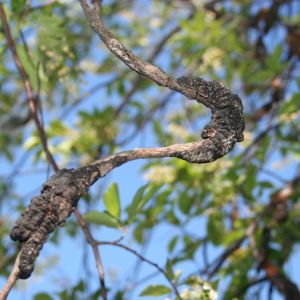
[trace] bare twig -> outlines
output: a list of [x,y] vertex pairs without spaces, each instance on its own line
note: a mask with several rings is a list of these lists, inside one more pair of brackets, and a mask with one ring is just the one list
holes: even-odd
[[41,123],[38,117],[38,113],[35,96],[31,85],[29,77],[21,61],[17,52],[15,44],[13,39],[11,33],[3,7],[3,5],[0,1],[0,15],[6,37],[7,41],[15,63],[22,79],[24,83],[28,103],[32,118],[34,121],[40,137],[42,144],[44,150],[48,161],[55,171],[57,172],[59,169],[52,155],[49,150],[48,145],[47,138],[45,132]]
[[146,258],[142,255],[138,253],[138,252],[123,244],[122,244],[115,242],[98,241],[97,244],[101,246],[102,245],[109,245],[118,247],[124,249],[129,252],[133,254],[138,257],[141,261],[145,262],[157,269],[161,274],[163,274],[172,287],[174,292],[178,298],[178,299],[182,299],[176,286],[172,280],[168,275],[166,271],[157,264]]
[[20,254],[19,254],[16,259],[12,270],[4,286],[0,292],[0,300],[5,300],[10,292],[12,288],[18,279],[19,273],[19,264]]
[[235,297],[242,297],[245,292],[246,291],[250,288],[256,285],[264,282],[268,280],[269,279],[265,276],[263,277],[251,280],[248,282],[241,288],[240,289],[236,294]]
[[[46,134],[44,129],[43,122],[41,122],[38,116],[39,111],[38,110],[37,99],[35,99],[34,93],[27,73],[18,55],[14,41],[12,37],[3,6],[1,1],[0,4],[0,15],[9,47],[11,51],[13,58],[21,77],[23,80],[28,103],[31,114],[34,121],[40,137],[45,154],[49,163],[53,168],[55,172],[59,172],[59,168],[48,147],[48,143]],[[100,255],[93,241],[94,240],[89,230],[77,209],[75,209],[75,214],[80,225],[88,241],[91,245],[96,260],[97,268],[99,273],[102,295],[103,299],[106,300],[107,296],[105,285],[103,268],[101,260]],[[22,254],[22,249],[17,257],[12,271],[2,291],[0,296],[0,300],[5,299],[18,278],[19,278],[20,272],[19,266],[20,262],[20,257]],[[26,45],[24,38],[22,42]],[[29,54],[27,47],[26,50]]]
[[105,283],[105,276],[103,266],[100,255],[99,251],[97,248],[97,243],[94,239],[85,221],[81,216],[77,209],[75,207],[74,212],[81,227],[85,235],[87,241],[91,246],[94,256],[95,256],[96,264],[98,270],[101,288],[101,292],[103,300],[107,300],[107,291]]
[[243,237],[234,242],[227,248],[225,250],[217,259],[212,262],[204,272],[208,274],[208,279],[210,279],[220,268],[227,259],[229,257],[238,249],[239,249],[244,240],[245,240],[246,236],[243,236]]

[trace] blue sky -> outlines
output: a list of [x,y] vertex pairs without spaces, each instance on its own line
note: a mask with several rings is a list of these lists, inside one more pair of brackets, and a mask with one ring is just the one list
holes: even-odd
[[[56,246],[49,242],[44,247],[39,258],[36,263],[36,270],[30,279],[18,282],[15,289],[11,293],[9,299],[18,300],[31,300],[37,292],[48,292],[52,294],[77,283],[79,279],[87,276],[86,270],[90,270],[90,289],[94,290],[99,287],[99,283],[93,255],[81,233],[77,238],[72,239],[64,235]],[[107,285],[113,287],[132,284],[127,279],[136,280],[137,274],[134,268],[137,258],[123,250],[109,246],[102,246],[100,251],[106,274]],[[140,171],[144,161],[134,161],[116,169],[104,179],[108,185],[112,181],[118,182],[123,208],[129,203],[138,188],[146,183]],[[42,184],[47,179],[48,173],[46,166],[42,164],[35,166],[43,171],[33,174],[29,174],[25,171],[31,168],[31,157],[28,157],[22,169],[25,174],[18,176],[15,182],[16,191],[22,195],[27,195],[26,199],[29,203],[31,197],[39,191]],[[166,263],[167,256],[166,247],[170,237],[175,229],[170,226],[160,226],[159,230],[155,230],[144,253],[146,257],[162,266]],[[157,146],[149,128],[142,134],[138,135],[126,149],[144,146]],[[299,248],[297,248],[294,255],[286,266],[287,274],[291,276],[300,287],[300,270],[296,267],[300,262]],[[99,227],[93,227],[93,232],[96,238],[109,241],[117,239],[121,234],[118,230],[106,229]],[[102,100],[108,98],[101,92],[94,95],[80,106],[78,108],[90,109],[94,106],[100,107]],[[140,299],[138,295],[147,283],[161,283],[168,284],[163,277],[160,275],[141,285],[132,293],[130,300]],[[14,166],[0,159],[0,176],[6,177]],[[140,272],[140,279],[156,270],[143,262]],[[295,171],[294,166],[288,164],[282,171],[283,177],[291,177]],[[205,232],[205,223],[201,220],[196,220],[194,226],[200,231],[196,233],[200,235]],[[190,263],[179,264],[175,269],[188,270],[196,270],[196,266]],[[6,215],[8,210],[3,205],[2,214],[6,220],[13,222],[19,214],[11,215]],[[124,239],[124,243],[129,243],[134,249],[139,251],[139,246],[135,244],[128,234]],[[100,81],[97,77],[86,77],[87,83],[92,86]],[[209,255],[211,259],[220,252],[220,249],[210,248]],[[73,125],[75,111],[68,118],[69,122]],[[79,210],[85,213],[85,204],[79,203]],[[101,199],[99,199],[98,209],[103,210],[103,205]],[[275,292],[274,300],[282,298]],[[88,252],[88,260],[84,260],[84,254]],[[21,158],[22,150],[15,154]],[[4,284],[4,279],[0,278],[0,286]],[[96,55],[98,60],[102,58],[97,51]],[[276,156],[270,161],[270,165],[276,160]],[[108,101],[117,102],[116,97]],[[118,276],[118,280],[113,279],[116,273]],[[160,61],[166,61],[165,57],[161,57]],[[150,298],[144,297],[141,299],[150,300]],[[219,291],[222,293],[222,283]],[[158,91],[155,87],[153,93]],[[201,264],[201,258],[197,259]],[[70,217],[75,220],[74,216]]]

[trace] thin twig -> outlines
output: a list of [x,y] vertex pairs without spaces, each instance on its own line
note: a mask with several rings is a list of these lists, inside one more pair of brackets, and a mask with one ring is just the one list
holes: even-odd
[[169,276],[168,276],[167,272],[163,269],[156,263],[155,263],[148,259],[143,256],[136,251],[127,246],[126,245],[114,242],[100,241],[97,242],[97,245],[109,245],[118,247],[124,249],[129,252],[133,254],[138,257],[141,261],[145,262],[157,269],[160,273],[164,275],[164,276],[173,288],[174,292],[178,298],[178,299],[182,299],[178,290],[176,286]]
[[[21,77],[23,80],[28,103],[30,109],[31,115],[34,121],[39,134],[43,149],[46,155],[47,160],[56,173],[60,170],[48,147],[48,143],[46,134],[44,128],[43,124],[40,120],[38,116],[37,100],[35,99],[33,90],[30,83],[29,77],[18,55],[14,41],[12,37],[11,33],[3,7],[2,2],[0,2],[0,15],[4,30],[13,58]],[[20,252],[16,260],[12,271],[1,293],[0,300],[5,299],[18,278],[19,268],[18,269]],[[104,280],[104,274],[100,256],[98,252],[96,247],[90,242],[94,253],[99,274],[103,299],[107,300],[106,290]],[[93,241],[93,238],[89,230],[77,209],[75,209],[75,214],[80,225],[88,241]]]
[[[246,237],[247,236],[243,236],[243,237],[234,242],[227,248],[226,248],[224,252],[210,264],[208,269],[206,270],[205,269],[205,273],[208,273],[208,279],[209,279],[220,269],[223,264],[227,259],[229,257],[238,249],[239,249],[241,245],[244,241]],[[211,267],[211,270],[208,270],[210,269]]]
[[12,37],[11,32],[7,20],[5,12],[3,8],[3,4],[0,2],[0,15],[2,22],[7,41],[15,63],[22,79],[24,83],[28,103],[32,118],[34,121],[40,137],[42,144],[44,150],[48,161],[53,168],[56,172],[59,170],[58,166],[49,150],[48,145],[47,138],[45,132],[41,123],[38,117],[38,113],[37,108],[36,101],[29,77],[20,59],[16,49],[15,43]]
[[250,288],[256,285],[267,281],[269,279],[265,276],[263,277],[251,280],[248,282],[241,288],[239,290],[236,294],[235,297],[238,298],[243,296],[245,292],[246,291]]
[[107,291],[105,283],[105,276],[103,266],[98,248],[97,247],[97,241],[95,241],[85,221],[80,214],[76,208],[75,207],[74,212],[81,227],[84,232],[87,242],[91,245],[94,256],[95,256],[96,264],[98,270],[101,288],[101,292],[103,300],[107,300]]
[[19,253],[14,263],[13,269],[12,270],[4,286],[0,292],[0,300],[5,300],[10,292],[12,288],[18,279],[19,271],[19,261],[20,253]]

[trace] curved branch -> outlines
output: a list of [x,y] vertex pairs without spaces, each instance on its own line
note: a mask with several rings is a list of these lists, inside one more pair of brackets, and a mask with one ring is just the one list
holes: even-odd
[[240,98],[217,81],[206,81],[200,78],[182,77],[176,80],[169,76],[156,66],[137,57],[114,37],[104,26],[101,19],[96,12],[91,9],[85,0],[79,0],[84,10],[91,27],[97,32],[110,51],[137,73],[153,81],[159,85],[167,87],[203,104],[211,109],[212,113],[211,121],[204,129],[201,135],[203,140],[185,144],[177,144],[159,148],[145,148],[130,150],[115,154],[103,159],[98,160],[89,165],[76,169],[65,169],[52,176],[44,185],[40,195],[33,198],[31,204],[17,221],[11,232],[12,239],[23,243],[20,255],[20,278],[26,278],[30,276],[34,267],[34,262],[47,239],[49,234],[58,226],[63,224],[76,206],[80,197],[86,193],[91,185],[115,168],[133,160],[145,158],[152,158],[175,157],[193,163],[206,163],[211,162],[231,151],[235,143],[243,140],[243,131],[245,126],[243,116],[243,107]]
[[[35,215],[35,210],[32,211],[27,215],[28,208],[25,214],[25,223],[32,229],[33,228],[37,229],[35,233],[32,232],[26,235],[26,232],[19,240],[18,236],[22,235],[22,233],[16,235],[15,239],[21,241],[21,249],[14,263],[14,265],[9,277],[0,293],[0,300],[6,299],[15,282],[20,278],[24,279],[29,277],[33,270],[33,265],[35,260],[38,255],[40,250],[47,239],[49,233],[55,229],[59,221],[66,219],[64,215],[63,218],[59,217],[58,220],[51,224],[51,217],[55,219],[55,217],[52,212],[52,208],[48,205],[47,200],[41,203],[31,206],[40,208],[44,213],[47,209],[47,213],[41,215],[46,219],[44,220]],[[40,138],[47,160],[55,172],[59,172],[59,168],[49,149],[47,138],[43,125],[38,116],[37,102],[27,73],[21,61],[17,51],[5,13],[2,2],[0,2],[0,16],[8,44],[17,68],[22,79],[23,79],[25,91],[27,96],[27,100],[31,115],[34,121],[39,134]],[[104,279],[104,274],[100,254],[97,250],[96,244],[90,243],[95,256],[97,268],[99,273],[100,282],[102,289],[102,294],[103,300],[107,299],[105,284]],[[85,224],[76,208],[75,209],[75,214],[86,237],[89,242],[93,238],[88,228]],[[41,198],[35,197],[31,202],[38,202]],[[64,203],[63,205],[70,207],[75,206],[68,206],[69,203]],[[29,225],[31,216],[33,224]],[[15,233],[11,232],[11,237],[13,237]],[[67,210],[67,214],[72,213]],[[23,221],[23,216],[19,219]],[[24,244],[23,240],[27,241]]]
[[181,77],[176,80],[167,74],[158,67],[136,56],[128,49],[110,32],[106,28],[100,15],[88,5],[87,0],[79,0],[88,22],[91,27],[98,35],[112,53],[134,71],[161,86],[167,87],[184,95],[189,99],[193,99],[211,109],[212,113],[211,121],[206,127],[202,133],[202,137],[207,140],[195,144],[185,152],[174,156],[191,162],[204,163],[213,161],[231,151],[235,143],[243,140],[243,131],[245,127],[243,115],[243,106],[239,97],[226,88],[220,83],[216,81],[207,81],[201,78]]

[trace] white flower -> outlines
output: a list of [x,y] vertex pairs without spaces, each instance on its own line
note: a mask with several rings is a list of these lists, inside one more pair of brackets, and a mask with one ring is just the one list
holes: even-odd
[[170,183],[174,181],[175,177],[175,175],[174,168],[170,166],[152,166],[144,176],[144,178],[152,182],[157,183]]
[[204,282],[193,286],[189,288],[184,289],[181,293],[181,297],[185,300],[216,300],[217,298],[217,292],[206,282]]

